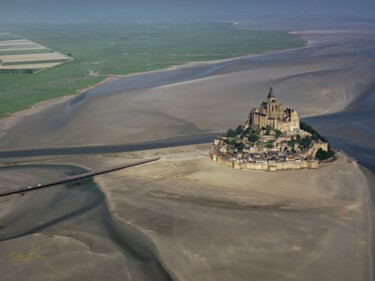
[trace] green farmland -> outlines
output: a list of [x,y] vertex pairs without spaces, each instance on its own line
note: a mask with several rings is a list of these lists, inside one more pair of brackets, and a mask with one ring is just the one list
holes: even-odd
[[4,31],[19,35],[52,49],[73,57],[73,61],[47,70],[32,74],[0,73],[0,117],[25,109],[41,101],[75,93],[80,90],[95,84],[112,75],[120,75],[162,69],[175,65],[179,65],[189,62],[215,60],[240,56],[248,54],[303,46],[304,42],[301,38],[283,31],[257,31],[235,30],[233,25],[229,23],[171,24],[167,23],[105,24],[55,24],[51,25],[35,24],[26,26],[16,25],[3,27]]

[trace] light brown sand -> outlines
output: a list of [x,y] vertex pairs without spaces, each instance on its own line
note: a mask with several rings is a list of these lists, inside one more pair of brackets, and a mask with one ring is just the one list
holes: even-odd
[[112,211],[119,219],[136,227],[152,238],[166,264],[180,280],[351,280],[368,280],[370,264],[368,257],[371,236],[368,203],[368,188],[366,179],[356,163],[340,152],[338,161],[324,165],[318,170],[286,171],[273,173],[249,171],[238,171],[221,166],[202,156],[202,146],[146,152],[143,156],[164,155],[162,161],[94,178],[106,192]]
[[[0,258],[2,262],[2,280],[43,280],[47,281],[54,280],[102,280],[111,276],[110,280],[128,280],[125,268],[118,266],[126,262],[121,254],[115,251],[104,241],[97,236],[71,232],[68,236],[62,236],[54,235],[51,239],[48,235],[35,234],[3,242],[1,244]],[[77,239],[69,237],[74,235]]]
[[[207,158],[209,144],[111,155],[38,159],[43,163],[73,163],[93,168],[119,164],[141,158],[161,156],[161,161],[97,177],[96,181],[106,193],[108,203],[114,217],[135,227],[152,239],[165,265],[180,280],[354,280],[369,280],[369,255],[371,231],[368,188],[367,183],[373,181],[373,175],[364,176],[357,164],[341,153],[338,161],[322,165],[319,170],[284,171],[275,173],[248,171],[238,171],[221,166]],[[32,280],[59,280],[64,279],[101,280],[108,274],[112,280],[131,280],[126,269],[126,259],[108,240],[88,232],[74,231],[74,224],[68,224],[68,230],[60,227],[0,243],[0,258],[7,269],[2,276],[12,280],[24,280],[24,274],[32,276]],[[22,223],[16,223],[15,228],[28,223],[27,214],[36,199],[40,208],[47,208],[48,202],[60,196],[55,188],[43,193],[43,197],[35,193],[1,199],[0,219],[11,215],[16,218],[23,213]],[[42,180],[44,175],[53,178],[61,177],[58,172],[45,174],[35,170],[1,174],[1,188]],[[14,260],[14,255],[27,258],[21,261]],[[39,215],[39,220],[48,220],[47,212],[45,218]],[[71,202],[69,208],[81,203]],[[53,234],[54,238],[47,238],[49,233]]]

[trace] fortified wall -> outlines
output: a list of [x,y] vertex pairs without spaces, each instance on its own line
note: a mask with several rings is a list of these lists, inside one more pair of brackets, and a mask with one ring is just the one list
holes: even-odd
[[210,156],[212,160],[218,163],[237,170],[244,169],[263,171],[269,171],[288,170],[311,169],[317,169],[319,164],[317,160],[305,160],[298,162],[294,161],[289,162],[269,163],[252,163],[235,161],[228,159],[224,159],[212,153]]

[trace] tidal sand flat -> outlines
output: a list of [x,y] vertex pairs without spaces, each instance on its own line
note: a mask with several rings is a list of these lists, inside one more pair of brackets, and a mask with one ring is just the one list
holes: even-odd
[[114,81],[94,88],[77,97],[66,100],[33,114],[28,114],[13,126],[4,131],[4,135],[0,140],[0,146],[2,150],[51,147],[124,144],[180,136],[185,136],[224,131],[245,118],[244,114],[264,100],[268,90],[272,75],[275,95],[286,104],[299,111],[303,117],[339,111],[366,90],[373,80],[374,61],[360,51],[374,45],[372,37],[362,33],[340,33],[335,36],[324,34],[305,34],[314,42],[306,48],[253,57],[237,59],[209,64],[199,64],[156,73],[136,75],[120,78]]
[[[216,23],[176,23],[144,22],[134,23],[117,21],[104,23],[94,22],[86,23],[80,22],[70,23],[62,22],[52,25],[48,23],[20,25],[10,23],[2,27],[53,49],[35,50],[17,50],[17,48],[31,45],[1,45],[2,40],[10,40],[21,39],[17,36],[10,34],[0,36],[0,55],[46,53],[57,50],[77,59],[45,72],[37,71],[38,75],[22,75],[22,73],[30,73],[30,64],[22,70],[12,71],[0,70],[0,72],[12,75],[0,75],[0,96],[3,101],[0,107],[0,116],[3,117],[15,112],[29,108],[39,102],[55,98],[78,93],[111,77],[128,74],[164,69],[194,61],[204,61],[238,57],[244,55],[269,51],[300,47],[304,46],[304,41],[297,35],[290,34],[286,31],[258,30],[236,30],[236,25],[230,22]],[[32,67],[41,66],[35,60]],[[2,47],[6,49],[15,49],[1,52]]]
[[[335,162],[324,164],[317,170],[284,171],[274,173],[234,170],[215,163],[207,156],[210,145],[190,146],[117,154],[77,157],[38,159],[39,164],[26,163],[12,168],[1,168],[3,187],[9,187],[9,182],[20,184],[42,181],[46,172],[52,178],[83,171],[79,166],[91,167],[106,166],[157,156],[163,157],[158,162],[97,177],[92,181],[2,198],[1,225],[1,259],[9,271],[2,273],[5,279],[22,280],[29,275],[34,277],[30,280],[69,280],[79,278],[83,280],[101,280],[109,275],[112,280],[248,280],[253,278],[264,280],[294,279],[299,280],[352,280],[353,276],[358,280],[371,280],[372,213],[368,184],[375,181],[372,173],[363,173],[357,163],[340,152]],[[74,167],[66,164],[54,165],[54,163],[78,163]],[[104,196],[96,186],[104,190]]]
[[286,171],[273,173],[235,170],[221,166],[204,155],[209,151],[202,145],[137,153],[139,158],[162,154],[162,160],[145,166],[96,177],[95,181],[105,190],[112,214],[120,220],[137,228],[153,239],[166,266],[174,273],[178,280],[334,280],[370,280],[372,263],[370,255],[372,232],[372,210],[369,205],[368,181],[373,181],[373,176],[366,179],[358,164],[340,152],[337,162],[322,165],[318,170]]
[[[111,280],[171,280],[170,276],[160,263],[155,253],[152,242],[135,229],[117,222],[109,212],[102,193],[93,182],[89,180],[78,184],[60,185],[55,188],[29,192],[22,195],[17,195],[0,198],[0,258],[2,266],[7,269],[2,271],[2,280],[25,280],[26,275],[29,280],[105,280],[109,275]],[[0,168],[0,177],[2,190],[30,183],[35,183],[60,178],[66,175],[80,173],[85,170],[77,166],[49,164],[29,164]]]

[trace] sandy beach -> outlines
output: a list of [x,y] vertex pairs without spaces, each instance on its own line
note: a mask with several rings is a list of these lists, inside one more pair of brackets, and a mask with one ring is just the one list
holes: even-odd
[[[208,158],[209,144],[201,144],[123,153],[26,157],[0,160],[0,190],[8,189],[60,178],[73,173],[117,165],[155,156],[162,157],[157,162],[97,177],[92,180],[0,199],[0,259],[6,271],[2,276],[7,280],[50,280],[256,280],[373,280],[373,205],[374,175],[344,153],[338,152],[338,160],[323,165],[317,170],[267,172],[237,171],[219,165]],[[372,132],[368,127],[372,117],[363,122],[361,110],[351,121],[350,105],[357,104],[356,110],[366,108],[357,98],[371,98],[375,60],[365,52],[375,41],[366,33],[303,32],[310,44],[305,48],[226,61],[180,67],[171,70],[121,77],[93,88],[78,95],[46,103],[0,122],[0,150],[83,147],[87,146],[129,144],[162,139],[211,133],[220,133],[245,121],[248,111],[265,99],[271,75],[276,96],[281,102],[294,108],[304,117],[314,116],[318,119],[308,119],[326,134],[353,139],[350,130],[355,126],[361,153],[373,149]],[[342,119],[329,120],[329,114],[341,114]],[[339,126],[354,126],[340,131],[336,120],[341,120]],[[326,119],[319,119],[322,114],[328,114]]]

